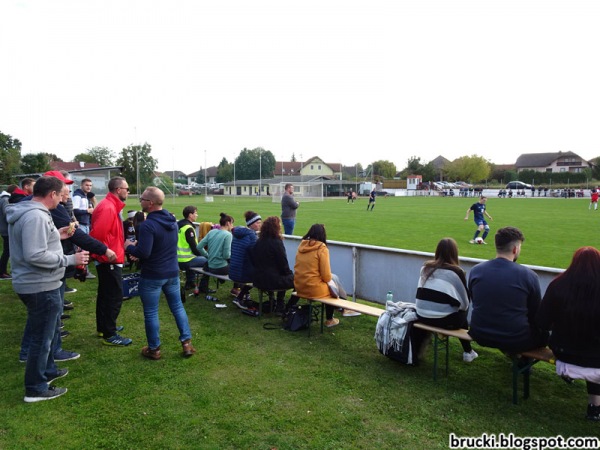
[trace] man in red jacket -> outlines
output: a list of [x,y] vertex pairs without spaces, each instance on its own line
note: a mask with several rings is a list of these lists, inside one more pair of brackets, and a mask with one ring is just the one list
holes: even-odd
[[111,263],[105,255],[92,255],[97,265],[98,283],[96,311],[97,332],[103,339],[104,344],[114,346],[127,346],[133,342],[130,338],[123,337],[118,334],[122,327],[117,328],[116,324],[121,308],[123,299],[122,278],[122,269],[125,258],[124,245],[124,233],[120,213],[124,206],[127,199],[129,190],[127,181],[122,177],[112,177],[108,184],[108,194],[96,207],[92,216],[90,236],[102,242],[116,253],[116,260]]

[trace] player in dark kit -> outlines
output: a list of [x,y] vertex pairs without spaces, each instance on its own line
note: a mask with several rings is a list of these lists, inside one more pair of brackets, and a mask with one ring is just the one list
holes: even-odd
[[483,230],[482,240],[483,239],[482,243],[486,245],[485,239],[489,232],[490,228],[484,217],[485,214],[490,220],[493,220],[491,216],[487,213],[486,209],[486,205],[487,197],[481,196],[478,202],[473,204],[467,211],[466,215],[464,220],[468,220],[470,211],[474,211],[474,221],[478,228],[477,229],[472,240],[468,241],[472,244],[476,243],[476,239]]

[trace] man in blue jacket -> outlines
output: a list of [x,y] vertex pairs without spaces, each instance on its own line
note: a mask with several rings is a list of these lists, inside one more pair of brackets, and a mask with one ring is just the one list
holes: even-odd
[[141,260],[141,270],[139,286],[139,293],[143,305],[146,335],[148,344],[142,348],[142,355],[148,359],[157,360],[161,357],[160,346],[158,309],[161,290],[165,295],[170,309],[175,319],[180,334],[179,338],[183,349],[183,355],[187,357],[191,356],[196,352],[191,342],[191,332],[186,312],[183,306],[180,294],[179,268],[177,254],[178,230],[176,219],[169,211],[163,209],[164,194],[158,187],[148,187],[139,198],[143,212],[147,213],[147,219],[140,224],[138,240],[135,245],[129,245],[126,250],[133,256]]

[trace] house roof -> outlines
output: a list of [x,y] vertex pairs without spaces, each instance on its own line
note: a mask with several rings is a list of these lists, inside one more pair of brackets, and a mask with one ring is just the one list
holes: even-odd
[[550,165],[559,158],[568,156],[569,157],[575,157],[579,158],[583,161],[585,161],[576,154],[570,151],[565,152],[559,151],[560,152],[539,153],[521,154],[518,158],[515,164],[517,168],[532,167],[545,167]]
[[451,162],[446,158],[440,155],[431,161],[433,166],[436,170],[442,169]]
[[[301,169],[316,160],[326,165],[331,168],[334,173],[338,173],[342,171],[342,163],[329,163],[323,162],[319,157],[313,157],[304,162],[294,161],[296,162],[286,161],[278,161],[276,162],[273,174],[275,177],[283,175],[286,176],[292,173],[296,174],[300,173]],[[352,170],[354,171],[354,166],[352,166]]]
[[85,165],[81,166],[80,162],[69,162],[55,161],[51,161],[50,164],[52,170],[65,170],[69,172],[74,171],[78,171],[82,169],[92,169],[101,167],[98,163],[82,163]]
[[[215,166],[211,166],[206,169],[206,173],[207,177],[216,177],[217,175],[217,169],[219,169]],[[201,169],[192,173],[187,174],[187,177],[197,177],[199,173],[204,173],[204,169],[202,167]]]

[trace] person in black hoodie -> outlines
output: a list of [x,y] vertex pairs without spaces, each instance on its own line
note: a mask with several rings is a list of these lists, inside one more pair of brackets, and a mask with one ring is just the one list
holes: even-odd
[[163,209],[164,194],[158,187],[148,187],[139,198],[143,212],[148,214],[147,219],[140,225],[137,243],[126,248],[129,253],[141,261],[141,272],[139,286],[139,292],[143,306],[147,341],[148,345],[143,347],[141,352],[143,356],[149,359],[157,360],[161,357],[160,346],[158,309],[161,290],[165,295],[170,309],[175,319],[180,334],[179,339],[182,344],[184,358],[191,356],[196,352],[191,342],[191,333],[187,315],[182,303],[180,292],[179,269],[177,256],[178,229],[175,217],[168,211]]
[[600,252],[595,247],[582,247],[576,251],[569,267],[549,284],[536,316],[537,323],[541,328],[551,331],[549,345],[556,357],[556,373],[569,382],[573,379],[582,379],[586,381],[588,397],[587,419],[600,422],[600,256]]

